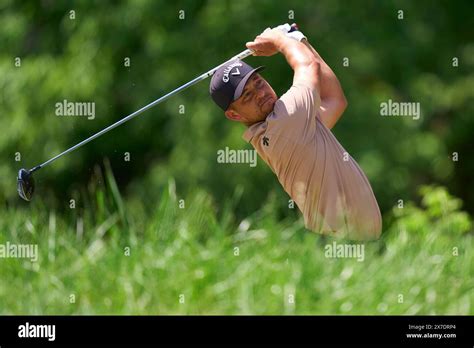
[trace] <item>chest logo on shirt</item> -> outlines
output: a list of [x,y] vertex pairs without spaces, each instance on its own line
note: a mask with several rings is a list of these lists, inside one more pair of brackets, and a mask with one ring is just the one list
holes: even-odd
[[269,146],[269,138],[265,136],[264,136],[262,140],[263,140],[263,145],[265,146]]

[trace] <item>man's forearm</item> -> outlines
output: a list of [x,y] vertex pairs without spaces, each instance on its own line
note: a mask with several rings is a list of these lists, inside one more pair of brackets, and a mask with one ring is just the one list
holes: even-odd
[[299,67],[304,66],[308,66],[314,63],[318,59],[312,52],[311,48],[304,44],[288,37],[282,35],[276,44],[279,52],[283,54],[288,63],[293,70],[295,70]]
[[305,38],[302,41],[306,47],[311,50],[312,53],[317,60],[321,65],[321,79],[320,94],[321,100],[332,100],[336,101],[338,100],[342,101],[346,104],[346,99],[341,86],[336,76],[332,70],[325,62],[318,53]]

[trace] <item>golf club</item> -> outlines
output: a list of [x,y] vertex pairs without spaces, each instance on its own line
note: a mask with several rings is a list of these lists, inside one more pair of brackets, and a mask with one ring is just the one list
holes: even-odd
[[[44,167],[59,158],[75,150],[80,147],[104,134],[122,124],[137,116],[143,112],[160,103],[174,95],[199,82],[211,76],[221,67],[231,61],[237,59],[243,59],[253,54],[253,50],[247,49],[234,56],[218,66],[197,77],[167,94],[146,105],[138,110],[105,128],[59,154],[43,163],[34,167],[29,170],[23,168],[19,170],[17,180],[17,190],[20,197],[26,201],[30,201],[34,192],[35,185],[32,173]],[[298,30],[297,24],[292,24],[287,32],[284,28],[285,25],[280,26],[284,32],[289,33]]]

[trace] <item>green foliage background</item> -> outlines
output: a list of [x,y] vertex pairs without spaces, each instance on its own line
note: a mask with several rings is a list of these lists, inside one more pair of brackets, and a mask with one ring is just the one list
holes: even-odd
[[[471,1],[174,1],[0,1],[0,156],[1,241],[38,242],[42,254],[36,266],[16,260],[0,260],[0,313],[426,313],[472,313],[472,214],[474,210],[472,145],[474,101],[474,22]],[[216,151],[223,148],[251,148],[241,138],[243,126],[228,121],[208,96],[208,81],[193,87],[46,168],[36,175],[37,191],[32,203],[20,202],[14,187],[17,169],[36,165],[245,49],[245,44],[266,28],[287,22],[296,22],[338,76],[350,105],[333,131],[346,150],[358,161],[370,180],[384,217],[383,239],[367,245],[365,262],[325,259],[324,244],[333,242],[304,230],[299,212],[288,209],[288,198],[269,168],[260,160],[257,166],[217,164]],[[248,57],[248,63],[268,66],[262,74],[281,96],[291,85],[292,72],[282,55],[266,58]],[[379,116],[380,103],[388,100],[421,103],[421,119]],[[64,100],[96,102],[96,118],[55,116],[55,104]],[[289,307],[283,299],[292,291],[298,293],[296,307]],[[79,300],[75,306],[66,306],[70,293],[76,293]],[[178,304],[177,295],[187,293],[188,306]],[[125,259],[122,249],[131,244],[133,258]],[[399,293],[404,293],[409,303],[397,303]],[[77,200],[77,209],[68,209],[71,197]],[[177,209],[179,199],[185,199],[186,210]],[[233,256],[234,247],[241,246],[241,257]],[[399,199],[404,200],[404,209],[395,208]],[[104,158],[108,158],[111,167],[104,171]],[[124,161],[124,152],[130,152],[131,162]],[[131,67],[124,66],[124,58],[130,57]],[[15,67],[15,57],[21,58],[21,67]],[[342,66],[344,57],[349,58],[350,66]],[[179,19],[179,10],[185,10],[185,19]],[[453,68],[453,57],[459,59],[459,66]],[[179,105],[185,105],[185,114],[179,114]],[[20,152],[22,161],[15,161],[15,153]],[[460,256],[453,256],[453,248],[458,248]],[[85,226],[79,236],[78,222]],[[403,9],[404,20],[396,18]],[[287,17],[294,10],[294,20]],[[452,161],[454,151],[459,161]]]

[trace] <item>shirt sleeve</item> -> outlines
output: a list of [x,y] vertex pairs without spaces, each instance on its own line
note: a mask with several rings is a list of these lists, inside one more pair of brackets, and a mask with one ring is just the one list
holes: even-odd
[[311,139],[310,135],[315,133],[316,126],[316,118],[319,114],[320,98],[318,92],[303,84],[298,83],[292,85],[289,90],[275,102],[273,115],[267,118],[268,126],[268,133],[272,133],[276,135],[290,139],[297,142],[305,142]]
[[275,112],[283,116],[290,117],[296,117],[312,118],[319,114],[319,108],[321,104],[320,96],[317,91],[301,83],[297,83],[292,85],[288,91],[284,94],[281,97],[275,104]]

